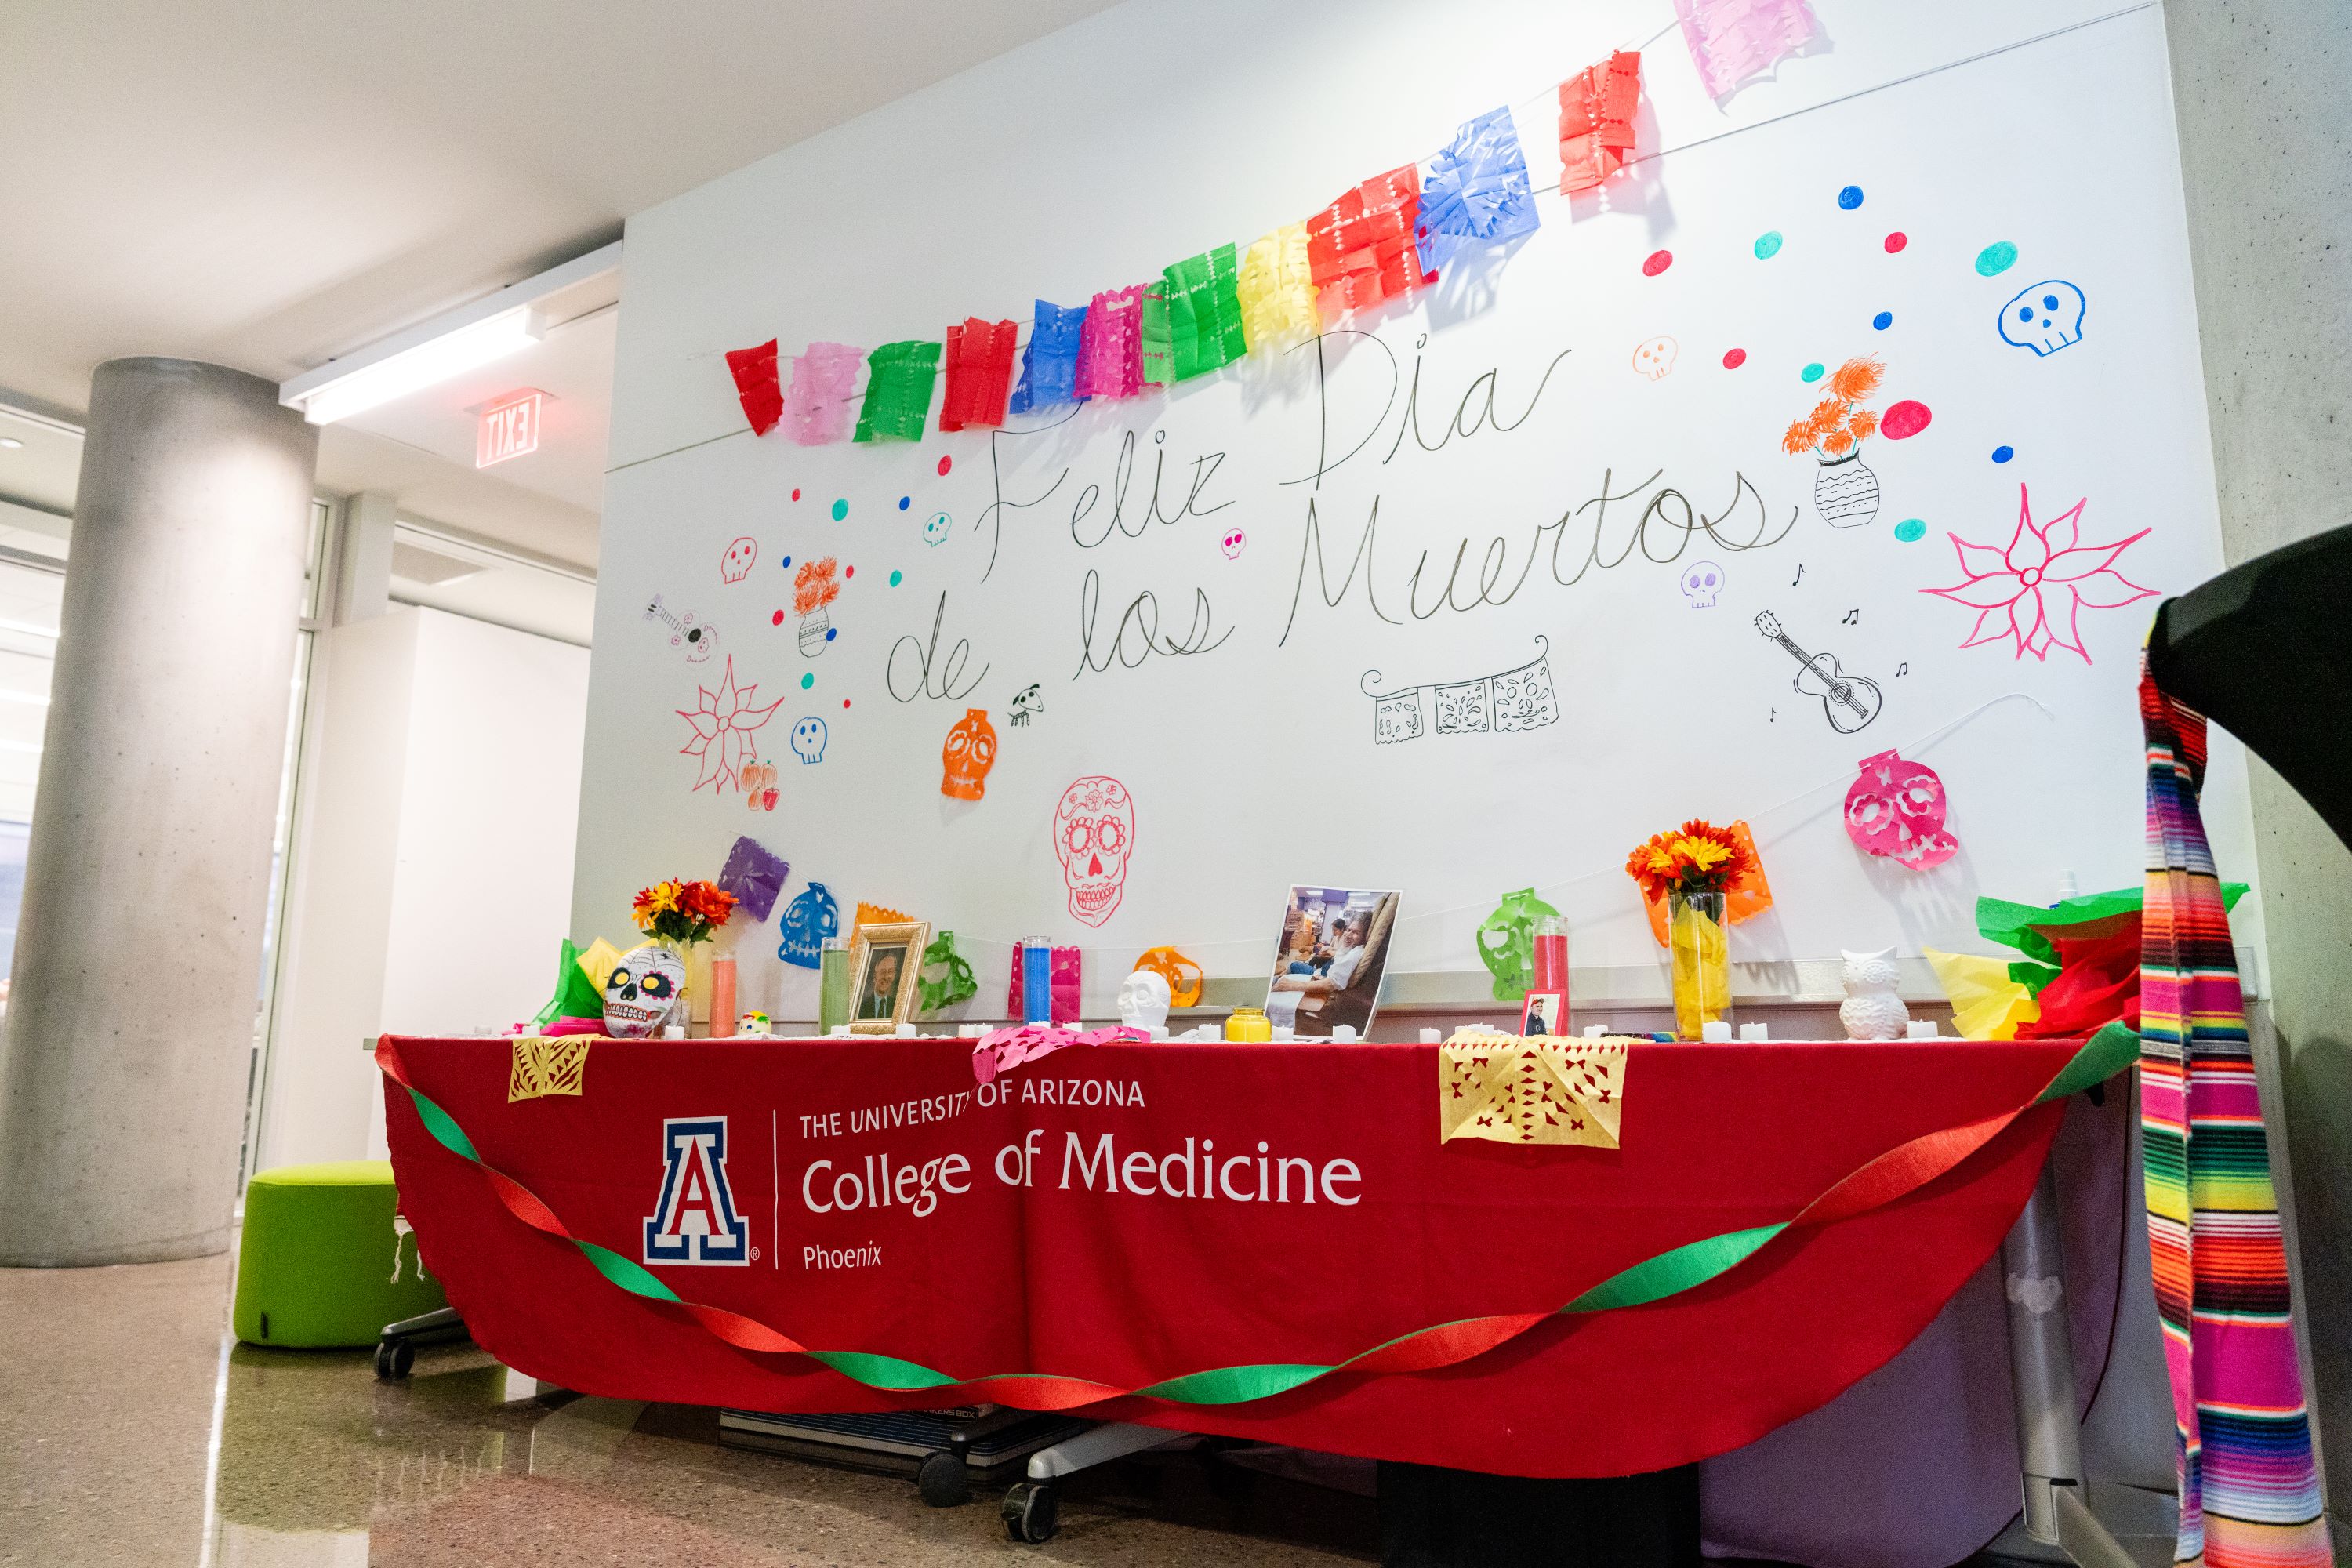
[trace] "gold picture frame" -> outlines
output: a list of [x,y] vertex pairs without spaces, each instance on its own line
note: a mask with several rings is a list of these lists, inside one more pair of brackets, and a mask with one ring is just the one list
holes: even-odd
[[[911,1017],[928,939],[928,921],[867,922],[857,927],[852,944],[849,1032],[853,1035],[893,1035]],[[888,963],[890,970],[877,973],[877,967]]]

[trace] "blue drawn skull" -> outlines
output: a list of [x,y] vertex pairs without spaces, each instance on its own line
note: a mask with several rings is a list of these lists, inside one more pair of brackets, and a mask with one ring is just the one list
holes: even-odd
[[794,726],[791,735],[791,745],[805,765],[821,762],[827,741],[827,728],[823,718],[811,716],[803,718]]
[[2028,347],[2041,357],[2081,341],[2086,300],[2078,287],[2060,279],[2048,279],[2025,289],[2004,306],[1999,320],[2000,337],[2012,345]]
[[820,968],[823,941],[839,933],[840,919],[837,902],[824,884],[813,880],[784,910],[780,924],[782,939],[778,951],[780,960],[809,970]]

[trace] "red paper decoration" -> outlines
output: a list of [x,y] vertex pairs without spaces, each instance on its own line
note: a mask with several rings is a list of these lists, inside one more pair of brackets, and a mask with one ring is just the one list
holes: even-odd
[[724,356],[735,381],[743,411],[755,435],[764,435],[777,425],[782,412],[782,395],[779,381],[777,340],[772,339],[756,347],[728,352]]
[[1629,162],[1635,147],[1633,123],[1638,112],[1640,95],[1640,54],[1636,51],[1617,51],[1609,59],[1559,83],[1559,144],[1563,167],[1561,190],[1564,195],[1594,188]]
[[1917,871],[1930,868],[1950,858],[1958,849],[1957,839],[1945,829],[1948,807],[1943,781],[1930,767],[1903,759],[1893,749],[1865,759],[1844,800],[1844,822],[1851,840],[1867,854],[1889,858]]
[[945,343],[945,391],[938,426],[941,431],[952,432],[968,427],[996,427],[1004,424],[1016,351],[1017,324],[1010,319],[992,323],[970,317],[961,325],[948,328]]
[[1330,318],[1398,298],[1436,280],[1437,273],[1421,268],[1415,236],[1420,199],[1418,167],[1410,163],[1358,184],[1307,221],[1310,273],[1325,316]]

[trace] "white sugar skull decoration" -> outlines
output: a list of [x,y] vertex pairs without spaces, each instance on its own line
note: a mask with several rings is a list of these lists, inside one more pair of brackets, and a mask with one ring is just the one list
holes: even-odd
[[2075,285],[2060,279],[2048,279],[2027,288],[2003,306],[1999,321],[2000,336],[2010,344],[2030,348],[2039,356],[2044,356],[2081,341],[2086,307],[2085,296]]
[[609,973],[604,988],[605,1032],[617,1038],[646,1037],[656,1033],[669,1019],[683,993],[685,979],[684,960],[677,951],[661,943],[645,943],[625,952]]
[[1701,562],[1694,564],[1684,573],[1680,581],[1681,591],[1686,595],[1691,608],[1701,609],[1715,607],[1724,586],[1724,574],[1719,565],[1711,562]]
[[1081,777],[1067,788],[1055,810],[1055,849],[1064,872],[1070,914],[1093,928],[1102,926],[1119,904],[1131,858],[1136,825],[1132,796],[1120,782],[1106,775]]
[[724,551],[721,562],[721,574],[723,582],[730,584],[740,582],[748,575],[757,560],[758,547],[754,540],[747,536],[736,538]]
[[1132,972],[1122,984],[1118,997],[1118,1010],[1123,1026],[1151,1031],[1164,1028],[1172,1000],[1172,990],[1166,977],[1153,970],[1139,969]]
[[1658,336],[1636,345],[1631,363],[1636,372],[1654,381],[1661,380],[1672,371],[1678,351],[1677,341],[1670,336]]

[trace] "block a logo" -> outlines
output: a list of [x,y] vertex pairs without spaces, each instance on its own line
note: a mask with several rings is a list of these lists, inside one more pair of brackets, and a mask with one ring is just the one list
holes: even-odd
[[664,1177],[656,1213],[645,1219],[643,1261],[648,1264],[749,1266],[748,1225],[738,1214],[726,1171],[727,1121],[725,1116],[666,1119],[663,1125]]

